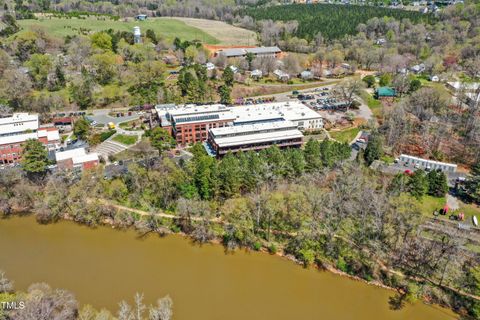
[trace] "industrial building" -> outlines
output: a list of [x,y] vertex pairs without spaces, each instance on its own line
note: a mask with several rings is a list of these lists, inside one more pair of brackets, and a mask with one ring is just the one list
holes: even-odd
[[39,124],[38,115],[34,115],[26,113],[15,113],[10,117],[0,118],[0,164],[12,164],[17,163],[20,161],[23,150],[23,145],[27,140],[34,139],[38,140],[44,144],[49,151],[59,148],[60,142],[60,138],[58,130],[53,127],[40,128]]

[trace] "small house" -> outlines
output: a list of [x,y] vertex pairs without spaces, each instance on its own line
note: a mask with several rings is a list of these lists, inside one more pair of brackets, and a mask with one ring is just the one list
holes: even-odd
[[429,78],[431,82],[439,82],[440,80],[438,76],[436,75],[431,75]]
[[263,72],[261,70],[257,69],[253,70],[250,74],[250,77],[255,79],[259,79],[263,77]]
[[286,81],[290,80],[290,75],[279,69],[278,69],[273,72],[273,73],[277,78],[278,80],[287,82]]
[[300,72],[300,78],[304,80],[309,80],[313,79],[314,76],[312,72],[308,70],[307,70]]
[[414,66],[410,68],[412,72],[416,73],[420,73],[424,71],[425,71],[425,66],[422,62],[421,64],[415,65]]

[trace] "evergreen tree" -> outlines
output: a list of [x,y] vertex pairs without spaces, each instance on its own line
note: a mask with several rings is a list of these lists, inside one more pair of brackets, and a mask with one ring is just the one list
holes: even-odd
[[432,170],[427,174],[428,186],[428,194],[433,196],[440,197],[444,197],[448,190],[447,176],[440,170]]
[[223,104],[231,104],[231,87],[230,87],[226,85],[223,85],[219,87],[218,92],[220,96],[220,102]]
[[467,194],[472,200],[478,203],[480,203],[480,159],[471,169],[470,175],[469,176],[465,184]]
[[37,140],[31,139],[27,140],[23,148],[23,151],[21,163],[23,168],[27,173],[36,174],[42,173],[46,172],[46,169],[49,162],[48,158],[48,154],[47,150],[43,144]]
[[365,150],[365,160],[367,164],[368,165],[372,165],[373,161],[377,160],[381,158],[383,154],[383,142],[382,138],[379,133],[372,133],[369,139],[367,147]]
[[409,192],[415,197],[419,199],[424,196],[427,192],[429,187],[428,181],[424,170],[416,170],[411,176],[408,185]]
[[317,170],[322,167],[322,162],[320,158],[320,145],[318,141],[313,139],[309,139],[304,148],[304,155],[306,163],[306,171],[311,172]]
[[234,82],[234,75],[233,70],[229,67],[231,66],[227,66],[224,70],[222,77],[222,79],[224,82],[226,86],[232,87]]

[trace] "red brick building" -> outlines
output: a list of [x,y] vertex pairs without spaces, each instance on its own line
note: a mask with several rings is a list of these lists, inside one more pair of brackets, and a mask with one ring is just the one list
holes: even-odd
[[58,148],[60,143],[60,138],[58,130],[54,127],[48,128],[39,128],[38,115],[32,115],[25,113],[19,113],[9,117],[0,119],[0,164],[10,164],[17,163],[21,160],[21,156],[23,151],[23,146],[26,141],[30,139],[37,139],[45,145],[48,150],[54,150]]

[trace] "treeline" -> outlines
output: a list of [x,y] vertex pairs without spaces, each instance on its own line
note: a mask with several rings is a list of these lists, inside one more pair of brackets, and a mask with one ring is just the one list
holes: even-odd
[[[73,294],[67,290],[51,288],[47,283],[36,283],[29,286],[26,292],[16,291],[14,289],[13,281],[9,280],[4,272],[0,269],[0,302],[5,303],[0,310],[0,319],[30,320],[35,319],[56,319],[69,320],[80,319],[127,320],[131,319],[144,320],[171,320],[173,315],[173,304],[172,300],[168,295],[163,298],[157,300],[157,304],[148,306],[143,302],[144,294],[136,293],[134,297],[134,305],[132,306],[125,301],[120,302],[117,316],[115,316],[105,309],[98,310],[87,304],[80,308],[79,303]],[[7,303],[16,306],[13,308],[6,307]]]
[[325,39],[339,39],[349,35],[353,35],[357,34],[357,26],[362,23],[366,23],[370,19],[376,17],[392,17],[400,21],[404,19],[408,19],[414,23],[434,21],[432,15],[425,15],[418,12],[378,7],[366,6],[323,4],[312,4],[308,5],[299,4],[277,6],[247,8],[242,13],[251,17],[258,21],[262,20],[285,21],[298,21],[298,27],[294,35],[311,41],[319,32]]
[[[399,289],[405,293],[392,300],[392,307],[401,307],[404,303],[425,297],[450,306],[464,315],[479,316],[480,304],[475,300],[451,291],[446,286],[458,288],[463,292],[478,294],[478,256],[464,251],[464,240],[456,234],[439,234],[430,239],[423,236],[422,230],[423,216],[418,202],[411,196],[393,189],[391,178],[374,173],[360,162],[341,161],[351,155],[348,146],[330,141],[320,143],[313,141],[306,144],[305,150],[291,149],[282,151],[275,147],[256,153],[249,152],[226,156],[220,161],[206,155],[199,144],[191,148],[194,158],[175,164],[168,156],[152,164],[150,151],[147,146],[140,147],[138,156],[145,159],[144,165],[131,164],[127,174],[105,181],[101,167],[96,171],[85,171],[81,177],[61,172],[47,176],[35,183],[18,175],[17,170],[9,170],[0,176],[0,212],[7,214],[17,211],[34,212],[38,220],[45,223],[66,217],[82,224],[95,225],[107,222],[119,227],[135,227],[141,232],[184,232],[200,243],[220,238],[229,251],[239,246],[259,250],[263,248],[273,253],[280,251],[293,257],[303,264],[335,268],[370,281],[375,280]],[[144,217],[124,209],[116,204],[145,211]],[[172,218],[154,215],[162,211],[171,214]]]

